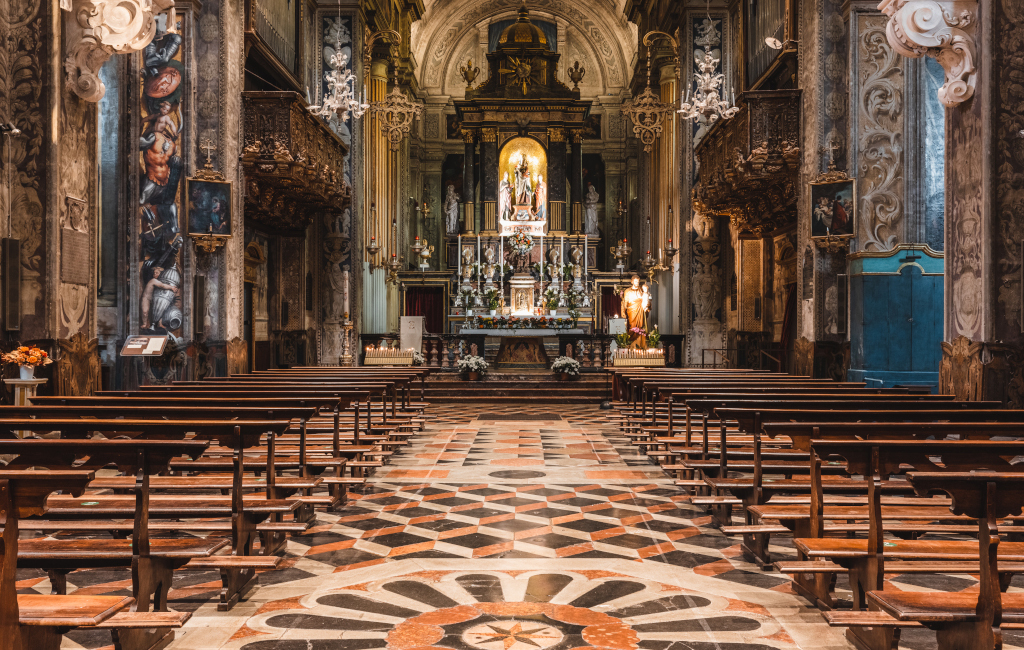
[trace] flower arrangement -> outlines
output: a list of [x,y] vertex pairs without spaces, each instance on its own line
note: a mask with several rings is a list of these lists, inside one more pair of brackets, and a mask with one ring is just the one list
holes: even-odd
[[412,358],[413,358],[413,365],[417,365],[417,366],[425,364],[425,358],[423,354],[414,350]]
[[553,361],[551,368],[554,373],[564,373],[573,376],[579,375],[580,366],[579,362],[567,356],[559,356]]
[[547,289],[545,293],[545,299],[546,305],[549,310],[555,310],[558,308],[559,300],[559,293],[552,289]]
[[36,367],[48,365],[53,362],[46,352],[37,347],[21,346],[14,350],[0,357],[5,364],[15,364],[13,365]]
[[515,229],[514,233],[509,237],[508,241],[512,251],[521,256],[525,256],[531,252],[534,244],[533,237],[525,229],[520,227]]
[[482,356],[466,356],[458,360],[457,365],[459,371],[464,373],[469,372],[475,372],[482,373],[486,372],[488,365],[486,361]]
[[480,329],[569,329],[573,327],[572,319],[558,317],[560,318],[501,316],[475,316],[471,328]]
[[661,337],[660,330],[659,332],[658,328],[656,324],[653,329],[647,334],[647,340],[649,348],[653,348],[657,347]]
[[496,289],[492,289],[487,291],[485,295],[485,301],[487,302],[489,310],[497,310],[499,304],[499,300],[501,295]]
[[630,335],[627,333],[620,333],[615,336],[615,341],[619,349],[623,349],[628,348],[631,342],[630,339]]

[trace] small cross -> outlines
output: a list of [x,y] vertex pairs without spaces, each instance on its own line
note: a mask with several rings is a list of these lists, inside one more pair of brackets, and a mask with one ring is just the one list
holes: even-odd
[[156,237],[156,232],[154,231],[158,230],[163,227],[163,223],[162,225],[156,226],[150,225],[149,230],[146,232],[151,236]]
[[215,146],[208,137],[201,142],[200,147],[201,150],[205,150],[206,154],[206,166],[210,168],[211,164],[212,153],[215,149]]

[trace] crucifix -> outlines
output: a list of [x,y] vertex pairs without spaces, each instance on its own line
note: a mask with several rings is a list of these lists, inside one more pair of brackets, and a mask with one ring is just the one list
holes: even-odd
[[829,145],[825,147],[822,147],[818,150],[822,153],[828,152],[829,156],[829,160],[828,171],[836,171],[835,156],[835,152],[841,149],[841,147],[834,138],[829,140]]
[[209,138],[206,138],[201,141],[200,148],[201,150],[205,150],[206,154],[206,167],[211,169],[212,165],[211,160],[212,156],[212,152],[215,150],[215,146]]

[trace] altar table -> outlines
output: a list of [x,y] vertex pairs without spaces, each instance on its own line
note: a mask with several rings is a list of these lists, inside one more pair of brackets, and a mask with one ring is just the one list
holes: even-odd
[[582,335],[586,332],[581,328],[491,329],[484,329],[463,327],[460,331],[461,335],[501,337],[501,345],[494,362],[497,369],[546,369],[550,364],[542,339],[564,335]]

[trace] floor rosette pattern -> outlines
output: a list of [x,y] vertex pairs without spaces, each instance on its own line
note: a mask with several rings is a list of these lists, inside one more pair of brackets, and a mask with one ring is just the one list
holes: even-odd
[[361,585],[311,594],[292,600],[287,608],[272,607],[247,621],[253,634],[279,635],[282,629],[301,633],[303,639],[255,640],[240,646],[246,650],[361,650],[365,649],[412,650],[447,648],[454,650],[570,650],[574,648],[599,648],[607,650],[760,650],[776,646],[782,628],[765,610],[729,598],[687,590],[682,587],[604,571],[554,572],[542,571],[423,571]]

